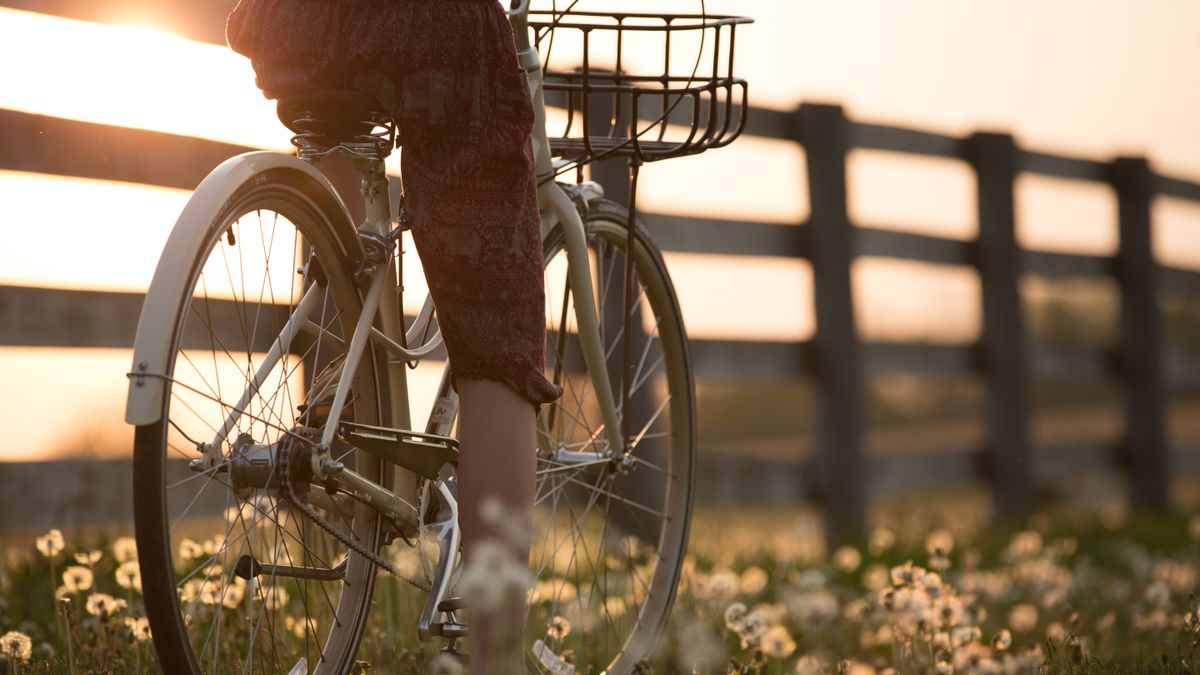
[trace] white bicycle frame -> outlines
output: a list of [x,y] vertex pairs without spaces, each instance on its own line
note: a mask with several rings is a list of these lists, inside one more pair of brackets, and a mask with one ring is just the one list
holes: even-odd
[[[251,152],[224,161],[198,186],[172,230],[145,299],[135,340],[125,419],[131,425],[150,425],[161,421],[169,388],[167,372],[172,358],[173,337],[182,321],[180,299],[191,297],[191,263],[201,258],[231,191],[271,170],[284,170],[304,174],[328,190],[346,223],[350,223],[349,212],[328,180],[310,164],[294,156],[271,152]],[[557,465],[595,463],[625,450],[597,318],[584,225],[575,200],[552,178],[554,171],[547,134],[540,55],[528,44],[528,0],[516,0],[510,13],[522,67],[526,69],[536,115],[532,143],[540,183],[538,194],[543,238],[557,225],[563,229],[570,287],[584,363],[600,409],[604,441],[595,445],[604,451],[584,452],[542,446]],[[440,332],[414,349],[404,348],[426,336],[434,308],[427,297],[413,326],[405,333],[400,301],[403,290],[391,282],[391,259],[399,266],[403,256],[390,257],[374,270],[354,332],[347,346],[343,374],[355,372],[370,340],[388,353],[388,383],[391,393],[391,424],[398,429],[412,429],[406,364],[428,356],[441,344]],[[331,480],[351,495],[415,531],[418,523],[412,481],[396,480],[390,491],[332,460],[328,454],[353,377],[339,377],[331,413],[312,461],[317,477]],[[290,352],[291,343],[302,330],[320,334],[308,317],[318,302],[315,286],[306,291],[235,406],[229,407],[225,422],[203,449],[202,469],[211,469],[226,458],[227,437],[271,370]],[[389,186],[382,159],[355,159],[354,163],[364,177],[363,190],[367,216],[359,232],[386,238],[397,225],[390,208]],[[425,429],[427,434],[449,435],[457,409],[457,399],[445,375]],[[447,590],[452,565],[441,562],[419,625],[420,637],[428,639],[432,615]],[[438,534],[443,550],[456,551],[459,543],[455,513]],[[578,195],[590,202],[604,196],[596,183],[584,183]],[[440,479],[434,487],[454,510],[454,500]]]

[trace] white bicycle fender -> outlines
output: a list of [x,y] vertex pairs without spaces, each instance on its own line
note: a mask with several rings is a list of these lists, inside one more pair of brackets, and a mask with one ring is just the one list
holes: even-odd
[[180,318],[179,312],[183,300],[191,291],[188,285],[192,265],[200,253],[214,221],[238,187],[265,171],[276,169],[290,169],[312,177],[328,188],[344,212],[346,208],[328,181],[319,171],[295,157],[274,152],[258,151],[235,156],[220,164],[198,186],[184,208],[169,236],[144,301],[135,338],[125,418],[130,425],[150,425],[161,419],[166,388],[165,376],[171,356],[171,340]]

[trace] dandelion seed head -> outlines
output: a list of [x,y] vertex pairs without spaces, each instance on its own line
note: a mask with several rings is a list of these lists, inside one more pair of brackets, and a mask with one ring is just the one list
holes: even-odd
[[741,602],[734,602],[727,607],[724,613],[724,618],[726,626],[732,630],[736,630],[736,626],[740,625],[748,611],[746,605]]
[[798,659],[795,665],[795,672],[799,675],[824,675],[829,669],[831,664],[828,658],[821,654],[805,654]]
[[1033,604],[1027,603],[1022,603],[1013,607],[1009,614],[1008,623],[1012,630],[1018,633],[1026,633],[1034,629],[1038,622],[1038,618],[1039,614],[1037,608]]
[[862,583],[865,589],[872,591],[878,591],[884,588],[889,582],[889,574],[887,569],[884,565],[876,563],[866,568],[863,573],[862,578]]
[[26,663],[31,659],[32,653],[32,641],[30,637],[24,633],[17,631],[9,631],[0,637],[0,651],[11,658]]
[[125,617],[124,623],[132,638],[139,642],[147,640],[152,637],[149,621],[144,617]]
[[64,586],[72,593],[90,589],[93,585],[94,577],[92,570],[87,567],[81,566],[71,566],[65,569],[62,577]]
[[36,538],[36,547],[45,557],[52,558],[58,555],[65,547],[65,542],[61,530],[57,529],[52,529],[45,535]]
[[755,566],[750,566],[741,573],[740,580],[740,589],[742,594],[750,596],[756,595],[766,588],[769,578],[767,574],[761,567]]
[[102,556],[102,551],[98,550],[91,551],[76,553],[74,556],[75,560],[81,565],[91,566],[98,562]]
[[179,548],[179,555],[185,562],[193,560],[200,557],[204,552],[203,547],[197,542],[189,538],[184,538],[180,541]]
[[783,625],[775,624],[766,630],[761,637],[759,643],[761,649],[766,656],[773,658],[787,658],[796,650],[796,643]]
[[108,618],[125,608],[127,604],[125,600],[116,598],[105,593],[101,593],[97,592],[90,595],[87,600],[85,606],[87,613],[103,620]]
[[137,547],[136,540],[132,537],[118,537],[112,544],[112,550],[115,558],[118,563],[125,563],[137,559]]
[[1007,629],[1001,629],[993,638],[991,642],[993,649],[999,652],[1007,650],[1012,645],[1012,639],[1010,631]]
[[115,572],[115,577],[118,584],[122,588],[135,590],[140,593],[142,588],[139,564],[136,560],[129,560],[120,564]]
[[461,663],[456,658],[449,654],[441,653],[430,662],[429,669],[430,675],[463,675],[466,671]]
[[954,537],[950,531],[944,528],[940,528],[931,532],[926,536],[925,543],[926,549],[930,556],[941,555],[947,555],[953,550],[955,543]]
[[890,529],[884,528],[876,528],[869,533],[868,538],[868,550],[874,556],[878,556],[890,550],[896,544],[896,536]]
[[833,563],[836,568],[843,573],[850,574],[857,570],[862,561],[862,557],[859,551],[855,548],[851,546],[843,546],[835,551],[833,558]]

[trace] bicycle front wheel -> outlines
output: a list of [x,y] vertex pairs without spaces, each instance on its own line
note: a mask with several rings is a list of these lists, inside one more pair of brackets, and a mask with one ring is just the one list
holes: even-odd
[[[565,657],[573,661],[576,672],[628,673],[656,647],[673,605],[688,538],[695,468],[695,396],[686,335],[678,302],[661,254],[640,226],[636,229],[630,254],[627,211],[613,202],[591,203],[585,224],[601,338],[627,448],[609,448],[595,393],[584,367],[561,227],[556,227],[546,239],[547,371],[565,391],[560,400],[544,407],[538,422],[539,440],[531,565],[535,580],[527,605],[527,661],[539,672],[558,672]],[[624,321],[626,256],[634,260],[630,315]]]
[[[146,609],[161,666],[168,673],[344,673],[350,671],[368,613],[376,568],[343,542],[347,537],[373,553],[381,544],[380,518],[374,510],[311,485],[303,470],[312,450],[299,441],[324,425],[334,384],[343,377],[354,378],[342,419],[387,425],[386,370],[369,346],[357,373],[341,373],[346,346],[361,311],[361,292],[350,279],[362,255],[355,231],[326,187],[299,170],[272,168],[230,188],[212,222],[186,225],[205,229],[202,243],[189,260],[165,259],[160,265],[182,265],[187,278],[175,325],[158,326],[170,354],[166,383],[161,420],[136,429],[134,481],[135,523]],[[384,473],[380,461],[361,451],[334,448],[333,457],[377,483]],[[301,501],[335,528],[336,535],[314,522],[296,504]],[[165,320],[151,314],[142,323]]]

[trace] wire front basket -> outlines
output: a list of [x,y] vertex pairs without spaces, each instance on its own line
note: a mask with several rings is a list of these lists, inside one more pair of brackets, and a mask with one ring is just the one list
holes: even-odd
[[729,144],[742,132],[746,121],[747,86],[744,80],[733,77],[735,32],[738,25],[752,21],[742,17],[687,14],[662,14],[575,12],[566,15],[532,11],[529,20],[545,69],[544,85],[552,154],[578,164],[611,157],[626,157],[640,163],[693,154]]

